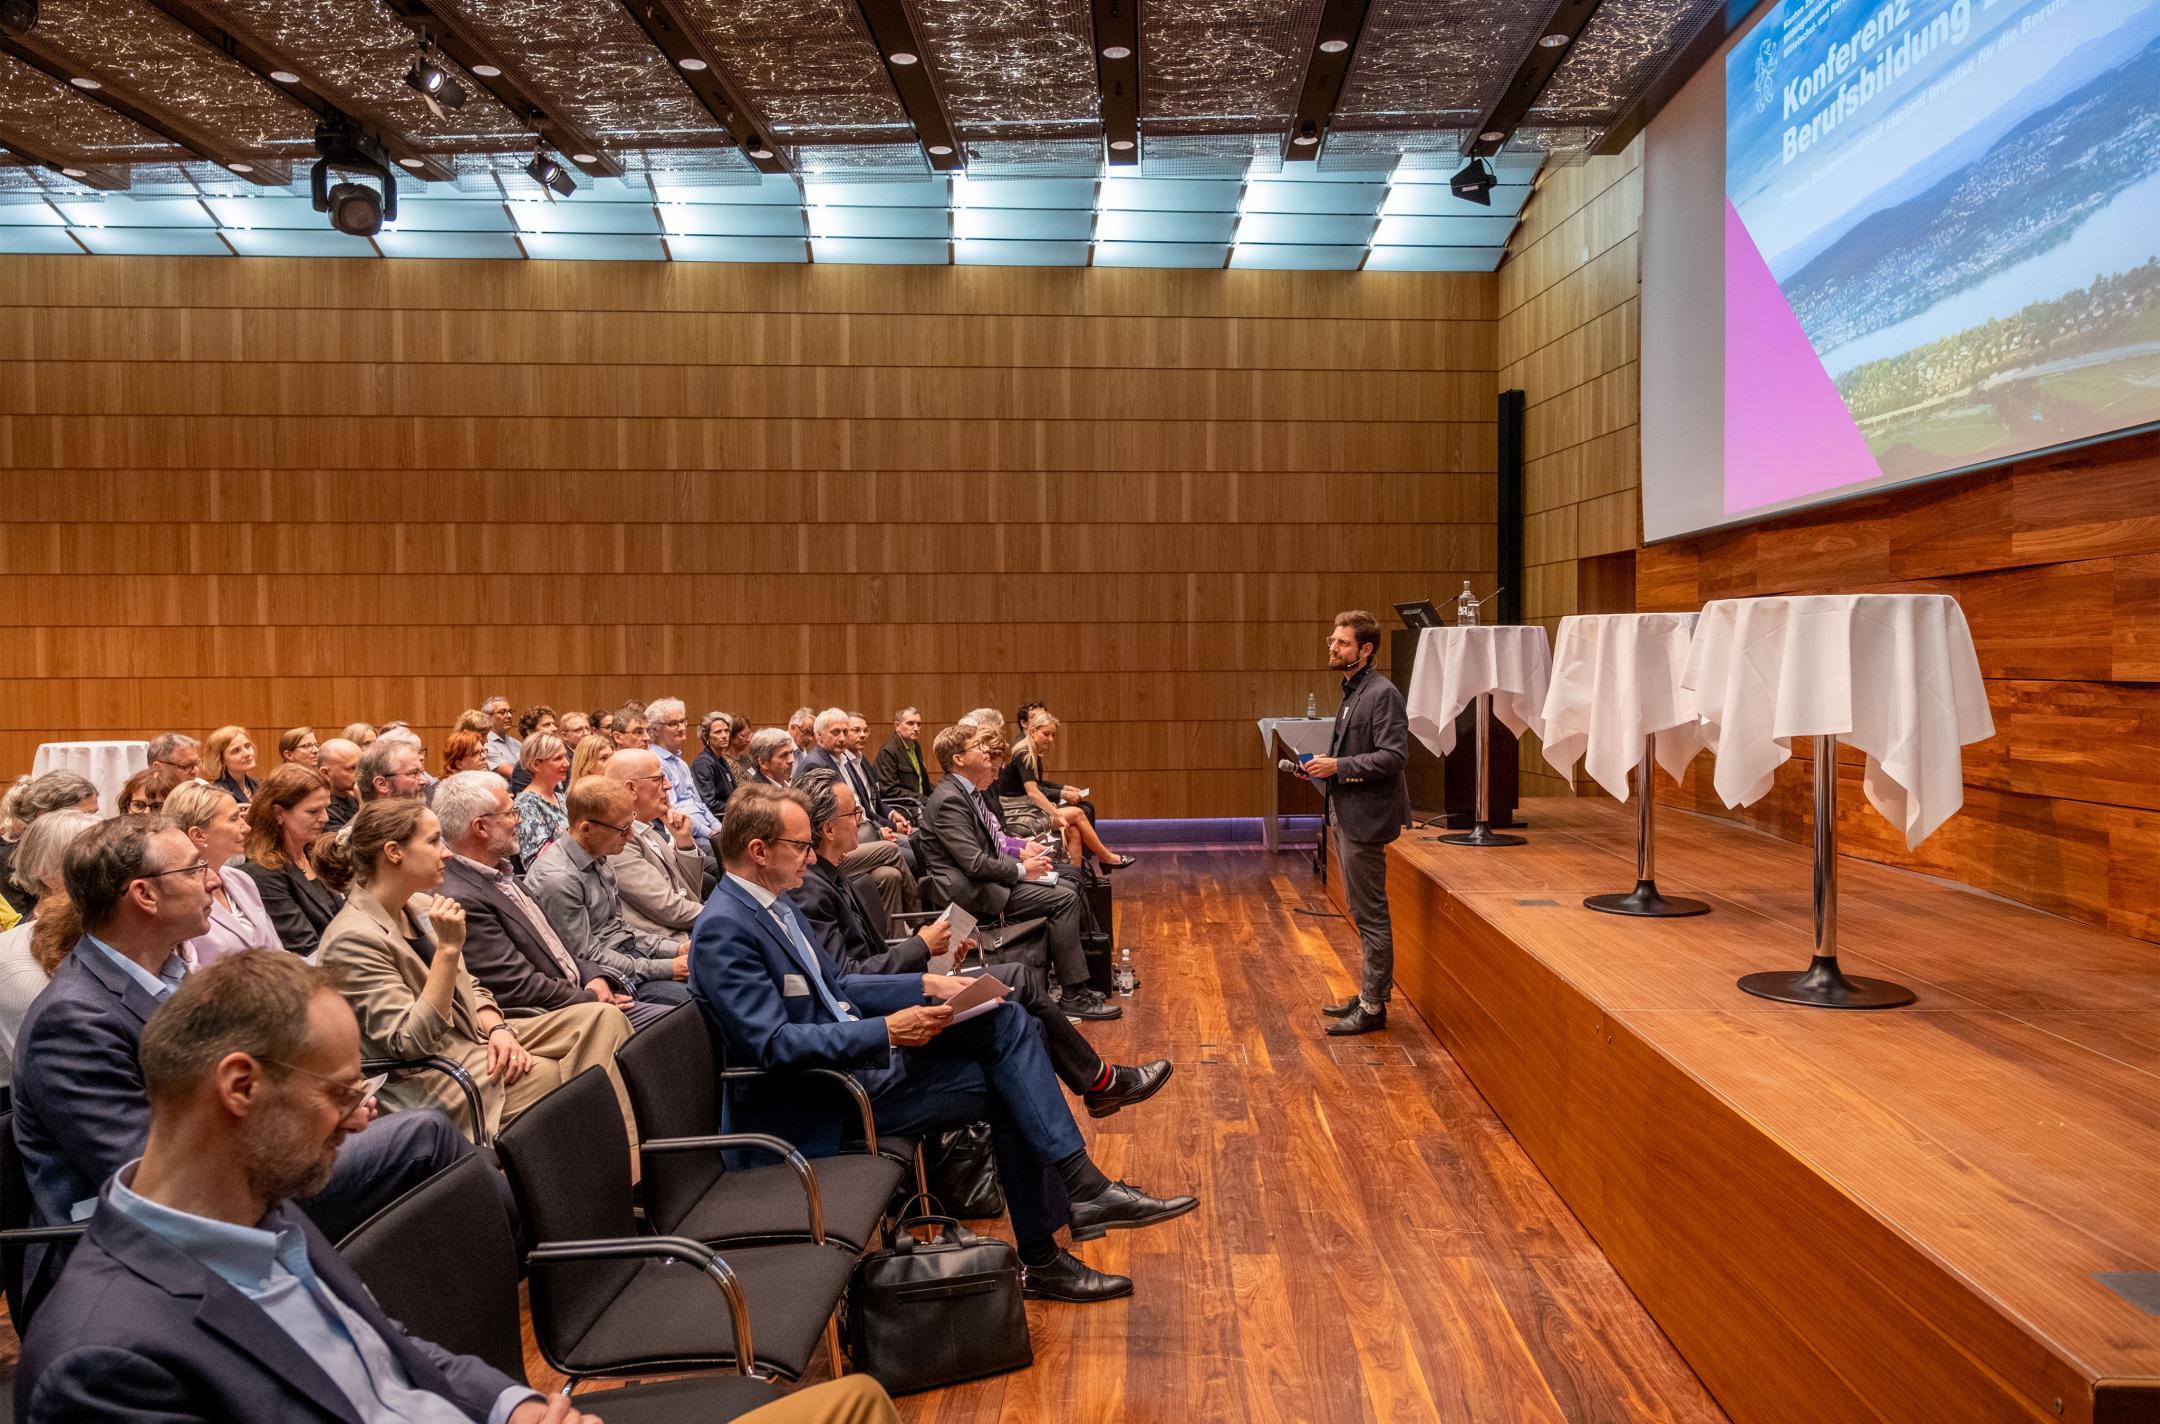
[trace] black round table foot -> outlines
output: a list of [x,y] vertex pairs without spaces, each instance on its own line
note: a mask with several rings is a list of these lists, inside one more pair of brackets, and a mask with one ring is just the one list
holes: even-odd
[[1483,847],[1514,846],[1528,844],[1524,837],[1493,832],[1488,823],[1480,822],[1469,832],[1444,835],[1434,838],[1442,843],[1461,846]]
[[1586,898],[1583,903],[1590,910],[1623,916],[1665,918],[1693,917],[1709,913],[1711,906],[1699,900],[1661,896],[1653,880],[1642,880],[1631,892],[1603,894]]
[[1798,1005],[1853,1010],[1892,1008],[1912,1004],[1917,998],[1916,992],[1890,981],[1843,975],[1835,958],[1817,957],[1805,971],[1755,973],[1741,978],[1737,984],[1743,991],[1761,998]]

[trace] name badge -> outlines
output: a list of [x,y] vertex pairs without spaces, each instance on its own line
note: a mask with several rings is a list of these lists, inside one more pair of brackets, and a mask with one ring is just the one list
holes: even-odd
[[805,977],[794,974],[783,975],[782,992],[784,997],[807,997],[811,992]]

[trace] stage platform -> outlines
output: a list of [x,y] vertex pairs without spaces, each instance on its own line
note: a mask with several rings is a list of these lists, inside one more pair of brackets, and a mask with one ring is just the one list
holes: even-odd
[[1723,1406],[1739,1421],[2160,1421],[2160,1231],[2160,946],[2074,924],[1956,884],[1849,859],[1841,862],[1842,956],[1849,972],[1896,979],[1920,992],[1915,1007],[1871,1014],[1798,1009],[1747,998],[1733,982],[1746,971],[1804,968],[1810,952],[1810,864],[1806,849],[1725,821],[1659,808],[1659,886],[1713,902],[1704,918],[1636,921],[1585,911],[1583,896],[1632,888],[1633,811],[1601,799],[1525,801],[1526,847],[1464,850],[1409,832],[1389,855],[1399,984]]

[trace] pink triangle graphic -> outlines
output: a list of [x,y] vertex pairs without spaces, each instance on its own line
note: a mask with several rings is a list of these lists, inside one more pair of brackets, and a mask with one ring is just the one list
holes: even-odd
[[1880,477],[1882,471],[1731,201],[1726,202],[1725,398],[1724,491],[1726,513],[1734,514]]

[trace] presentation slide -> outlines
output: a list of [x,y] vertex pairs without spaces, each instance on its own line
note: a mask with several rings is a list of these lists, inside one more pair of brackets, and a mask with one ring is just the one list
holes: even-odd
[[1968,468],[2160,422],[2160,0],[1781,0],[1724,54],[1722,512],[1705,498],[1684,522],[1698,527]]

